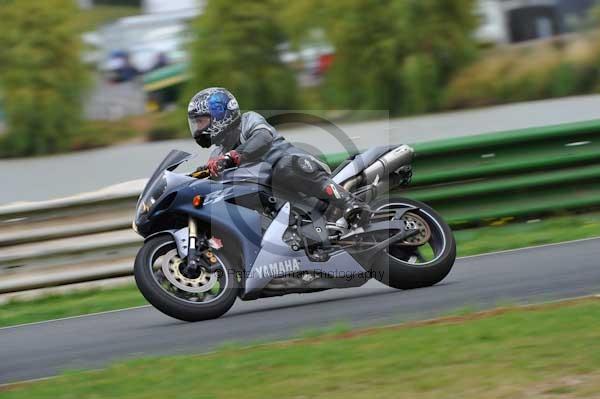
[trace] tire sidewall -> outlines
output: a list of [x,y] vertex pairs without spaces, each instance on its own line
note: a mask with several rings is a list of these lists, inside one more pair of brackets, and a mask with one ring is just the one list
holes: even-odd
[[166,315],[185,321],[197,321],[218,318],[232,307],[238,295],[240,287],[239,283],[229,261],[223,251],[213,251],[223,264],[228,274],[227,286],[221,296],[208,303],[195,303],[179,300],[165,291],[159,285],[152,274],[150,264],[156,249],[169,243],[176,244],[171,235],[166,234],[152,238],[146,242],[137,254],[134,267],[134,274],[136,283],[140,291],[149,303]]
[[371,271],[377,280],[389,286],[401,289],[411,289],[431,286],[443,280],[451,270],[456,258],[456,245],[453,233],[449,226],[437,212],[429,206],[419,201],[398,197],[375,199],[370,205],[373,210],[388,204],[401,204],[418,208],[425,212],[437,221],[446,239],[446,244],[442,253],[438,258],[429,265],[421,267],[412,265],[391,256],[386,252],[382,252],[380,260],[376,262]]

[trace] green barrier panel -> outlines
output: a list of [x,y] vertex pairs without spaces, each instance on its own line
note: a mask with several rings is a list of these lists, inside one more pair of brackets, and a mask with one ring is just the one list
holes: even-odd
[[414,146],[419,156],[429,156],[437,154],[443,154],[455,151],[462,151],[466,149],[476,149],[486,147],[521,144],[525,142],[540,141],[563,137],[577,138],[577,136],[591,133],[600,134],[600,120],[595,120],[542,127],[538,127],[469,136],[416,144]]
[[573,185],[565,184],[559,187],[555,186],[548,186],[541,189],[528,189],[504,193],[489,193],[479,196],[457,199],[429,200],[421,198],[410,191],[397,190],[389,194],[420,200],[435,208],[454,229],[468,228],[475,225],[490,224],[499,221],[528,219],[550,215],[560,215],[566,211],[593,210],[600,208],[600,180],[589,182],[577,182]]
[[[431,203],[453,227],[468,227],[474,224],[480,224],[506,218],[532,218],[552,214],[558,214],[567,211],[589,208],[597,208],[600,204],[600,186],[596,181],[586,184],[581,184],[576,187],[571,186],[557,187],[540,191],[530,190],[508,195],[497,195],[493,198],[487,197],[443,203]],[[565,231],[568,232],[568,226],[565,226]]]
[[436,202],[454,200],[493,194],[505,194],[510,191],[539,189],[564,184],[571,186],[576,183],[579,183],[591,180],[600,180],[600,165],[592,165],[584,167],[540,173],[529,174],[513,177],[493,179],[491,180],[487,179],[434,187],[427,186],[413,189],[409,188],[406,192],[412,198],[427,202]]
[[[486,159],[480,156],[468,158],[454,159],[450,157],[425,161],[418,157],[413,164],[414,168],[413,185],[422,185],[455,181],[492,176],[525,171],[563,167],[584,164],[600,160],[600,139],[584,146],[568,147],[564,145],[554,145],[550,148],[532,148],[528,149],[516,147],[502,153],[495,154],[494,159]],[[320,158],[334,169],[349,156],[346,152],[326,155]]]
[[[456,227],[509,217],[524,217],[581,208],[600,206],[600,120],[464,137],[412,145],[416,152],[413,181],[409,189],[400,191],[401,195],[427,202],[436,208]],[[321,158],[334,167],[347,158],[348,153],[327,154]]]
[[413,185],[438,184],[477,178],[494,177],[537,170],[547,170],[593,163],[600,160],[600,149],[590,148],[591,149],[570,153],[557,154],[553,152],[525,154],[520,157],[514,157],[511,161],[481,162],[474,162],[470,165],[454,165],[450,162],[430,163],[425,167],[417,161],[414,165],[414,172]]
[[600,159],[600,132],[592,133],[588,132],[575,136],[563,136],[510,145],[504,144],[492,147],[479,147],[474,148],[462,147],[460,151],[454,150],[444,154],[437,154],[433,156],[423,156],[417,146],[416,152],[417,156],[414,163],[415,179],[413,184],[432,184],[479,177],[491,177],[508,173],[521,173],[534,169],[559,168],[589,163]]
[[182,63],[180,64],[173,64],[148,73],[144,74],[143,79],[143,87],[146,92],[150,92],[163,89],[186,81],[189,77],[187,73],[187,63]]
[[187,69],[187,63],[180,63],[166,66],[162,68],[144,74],[143,79],[143,84],[150,84],[155,83],[161,80],[176,77],[186,73]]
[[320,159],[326,163],[333,169],[335,168],[350,156],[350,154],[346,153],[337,153],[335,154],[326,154],[324,155],[319,157]]

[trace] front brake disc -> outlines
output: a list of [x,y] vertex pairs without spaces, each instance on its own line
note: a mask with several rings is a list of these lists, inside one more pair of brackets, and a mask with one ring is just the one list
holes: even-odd
[[187,277],[181,272],[180,268],[183,262],[177,255],[177,250],[175,249],[165,255],[165,258],[162,263],[162,269],[163,273],[169,282],[174,286],[184,291],[192,293],[201,293],[209,291],[214,287],[218,280],[217,273],[208,274],[204,271],[196,278],[192,279]]

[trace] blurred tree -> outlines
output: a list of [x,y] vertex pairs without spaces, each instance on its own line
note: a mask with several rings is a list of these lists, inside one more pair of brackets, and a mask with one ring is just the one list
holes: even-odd
[[335,57],[324,87],[324,95],[330,106],[346,108],[386,109],[394,113],[410,113],[430,111],[438,107],[442,91],[451,74],[472,57],[477,47],[472,35],[478,23],[475,13],[475,0],[350,0],[324,3],[313,0],[290,3],[279,16],[287,22],[286,28],[296,41],[309,30],[319,27],[325,30],[327,39],[335,49]]
[[203,13],[194,25],[194,32],[197,38],[192,45],[192,64],[191,71],[193,75],[189,95],[205,87],[218,86],[227,88],[235,95],[243,109],[292,109],[296,104],[296,80],[294,74],[279,58],[278,45],[284,42],[285,38],[273,11],[276,2],[272,0],[249,0],[242,4],[226,0],[209,0]]
[[396,17],[393,12],[394,0],[383,0],[375,2],[367,0],[349,0],[344,2],[328,3],[331,8],[331,14],[324,23],[328,38],[335,49],[334,61],[326,79],[326,100],[334,106],[344,108],[387,109],[394,113],[401,100],[399,93],[399,71],[401,67],[401,55],[405,41],[399,38]]
[[82,104],[81,99],[82,91],[87,81],[87,73],[80,59],[80,39],[74,16],[78,10],[73,0],[0,0],[0,81],[0,89],[7,117],[8,133],[3,139],[3,152],[9,156],[38,154],[62,150],[67,146],[72,135],[76,134],[81,125]]
[[396,3],[396,14],[405,16],[400,31],[400,37],[406,37],[402,76],[400,82],[403,93],[403,101],[400,110],[406,113],[431,111],[439,108],[443,91],[452,75],[474,57],[477,47],[473,32],[478,26],[478,18],[475,14],[476,0],[412,0]]
[[598,25],[600,25],[600,0],[595,0],[592,7],[589,11],[586,19],[584,22],[584,28],[589,29],[597,29]]

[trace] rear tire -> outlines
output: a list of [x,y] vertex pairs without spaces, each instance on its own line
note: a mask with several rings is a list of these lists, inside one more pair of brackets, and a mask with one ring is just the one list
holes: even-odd
[[420,212],[416,212],[426,220],[434,225],[444,237],[445,243],[441,252],[434,260],[420,265],[415,265],[391,255],[389,249],[380,253],[379,258],[373,265],[372,270],[376,279],[389,286],[399,289],[412,289],[432,286],[443,280],[450,273],[456,258],[456,244],[452,231],[448,225],[437,212],[427,205],[419,201],[396,197],[377,200],[370,204],[372,209],[378,209],[387,205],[405,205],[419,208]]
[[168,316],[184,321],[193,322],[217,318],[227,312],[233,305],[237,297],[240,288],[236,273],[232,272],[231,264],[222,252],[214,251],[215,255],[224,267],[227,277],[225,286],[215,299],[207,303],[199,302],[195,303],[176,297],[165,290],[158,282],[154,275],[152,267],[159,251],[177,247],[171,235],[161,235],[147,241],[137,254],[134,267],[135,281],[142,295],[157,309]]

